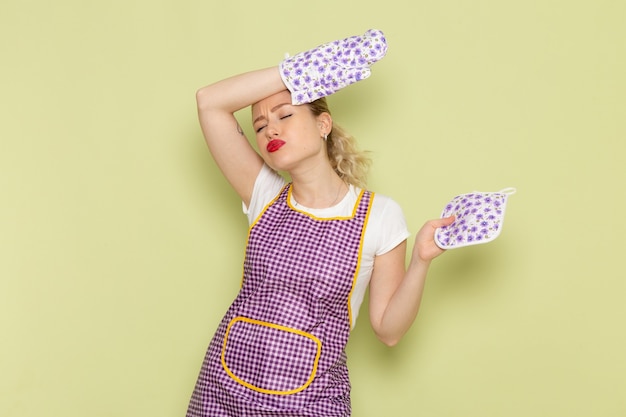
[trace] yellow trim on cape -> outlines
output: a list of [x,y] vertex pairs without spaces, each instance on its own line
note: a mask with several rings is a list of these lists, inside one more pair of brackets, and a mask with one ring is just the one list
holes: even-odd
[[[358,256],[357,261],[357,266],[353,277],[353,281],[351,287],[348,297],[348,305],[349,327],[351,332],[353,323],[352,310],[351,299],[356,286],[356,282],[360,271],[365,233],[367,228],[372,205],[374,200],[375,194],[374,192],[370,192],[370,198],[362,228],[361,236],[359,244]],[[358,204],[360,204],[361,198],[358,199]],[[362,197],[363,192],[362,190],[361,197]]]
[[361,190],[357,197],[351,216],[323,217],[318,217],[311,214],[298,208],[291,204],[292,192],[292,184],[288,184],[289,188],[288,194],[286,200],[287,205],[293,210],[300,213],[305,215],[315,220],[321,221],[344,220],[349,220],[354,218],[362,197],[365,191],[366,190]]

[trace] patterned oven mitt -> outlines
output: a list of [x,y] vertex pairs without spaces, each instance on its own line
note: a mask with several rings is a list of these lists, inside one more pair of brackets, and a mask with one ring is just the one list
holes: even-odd
[[370,29],[365,34],[323,44],[306,52],[302,52],[292,57],[286,57],[279,65],[280,74],[285,85],[292,94],[292,104],[296,105],[309,103],[323,97],[330,95],[351,84],[369,77],[371,73],[370,66],[385,56],[387,49],[386,39],[380,30]]
[[435,243],[443,249],[449,249],[478,244],[487,243],[495,239],[501,232],[508,197],[516,192],[515,188],[509,188],[496,192],[475,192],[456,196],[451,202],[446,205],[440,217],[447,217],[455,214],[455,220],[451,225],[439,228],[435,231]]

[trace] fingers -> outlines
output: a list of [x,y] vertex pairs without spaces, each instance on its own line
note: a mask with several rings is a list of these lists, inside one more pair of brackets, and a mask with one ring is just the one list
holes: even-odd
[[456,219],[454,215],[438,219],[435,219],[428,222],[434,229],[441,227],[448,226],[452,224],[455,220]]

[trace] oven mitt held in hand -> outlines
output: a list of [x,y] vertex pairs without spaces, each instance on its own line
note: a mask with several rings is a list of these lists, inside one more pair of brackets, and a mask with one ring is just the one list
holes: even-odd
[[308,103],[332,94],[349,85],[370,76],[370,66],[385,56],[387,49],[386,39],[380,30],[370,29],[364,34],[323,44],[306,52],[302,52],[292,57],[286,57],[279,65],[280,74],[284,83],[292,95],[292,104],[296,105]]
[[444,209],[441,216],[443,218],[452,215],[456,217],[454,222],[450,225],[439,228],[435,231],[435,242],[441,249],[449,249],[490,242],[496,238],[501,232],[508,197],[517,191],[513,188],[508,188],[497,192],[475,192],[456,196]]

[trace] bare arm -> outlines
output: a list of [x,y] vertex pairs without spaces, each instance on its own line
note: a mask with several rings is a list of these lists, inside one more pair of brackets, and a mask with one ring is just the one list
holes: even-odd
[[234,113],[262,99],[286,89],[282,81],[277,67],[271,67],[234,76],[199,89],[196,95],[200,123],[203,134],[210,151],[218,166],[226,178],[245,203],[249,204],[255,180],[264,162],[251,145],[234,117]]
[[406,240],[401,244],[386,254],[376,257],[370,285],[370,320],[377,337],[384,343],[390,346],[397,344],[413,323],[417,315],[421,301],[428,269],[432,260],[444,252],[434,242],[434,233],[436,228],[453,223],[454,217],[432,220],[426,223],[416,236],[415,245],[409,267],[405,270],[406,248]]

